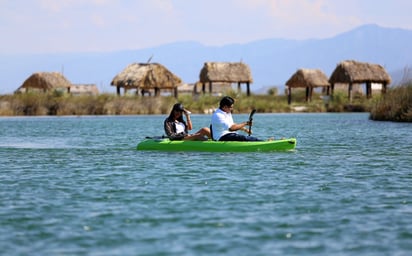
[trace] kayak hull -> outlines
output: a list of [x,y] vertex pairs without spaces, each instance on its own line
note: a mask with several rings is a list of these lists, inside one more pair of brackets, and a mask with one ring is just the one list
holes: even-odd
[[137,150],[148,150],[171,151],[191,151],[214,152],[260,152],[283,151],[287,151],[294,150],[296,146],[296,139],[292,138],[277,140],[244,142],[236,141],[214,141],[210,140],[206,141],[192,141],[176,140],[172,141],[166,138],[162,138],[160,139],[146,139],[137,145]]

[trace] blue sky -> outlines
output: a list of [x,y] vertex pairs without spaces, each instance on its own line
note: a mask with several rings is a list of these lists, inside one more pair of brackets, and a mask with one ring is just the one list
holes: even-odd
[[386,27],[412,29],[412,0],[347,0],[343,1],[331,0],[130,0],[0,0],[0,32],[2,36],[0,54],[109,51],[146,48],[179,41],[196,41],[206,45],[222,45],[234,43],[244,43],[267,38],[305,39],[312,38],[328,38],[364,24],[375,24]]

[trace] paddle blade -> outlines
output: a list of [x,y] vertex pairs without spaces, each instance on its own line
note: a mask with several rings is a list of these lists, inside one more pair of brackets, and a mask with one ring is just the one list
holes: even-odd
[[256,109],[253,109],[250,114],[249,119],[250,122],[251,120],[252,122],[253,118],[254,113],[255,115]]

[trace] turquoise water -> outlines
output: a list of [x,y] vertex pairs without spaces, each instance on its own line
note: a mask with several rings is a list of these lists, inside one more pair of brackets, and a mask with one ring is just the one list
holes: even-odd
[[[280,255],[412,255],[412,124],[369,121],[368,114],[258,114],[254,118],[253,135],[263,138],[295,137],[299,140],[295,152],[259,153],[144,152],[135,150],[136,144],[146,136],[162,135],[164,116],[42,117],[22,117],[0,118],[0,255]],[[196,129],[209,124],[210,116],[194,115],[192,119]],[[248,115],[235,115],[235,121],[245,121]]]

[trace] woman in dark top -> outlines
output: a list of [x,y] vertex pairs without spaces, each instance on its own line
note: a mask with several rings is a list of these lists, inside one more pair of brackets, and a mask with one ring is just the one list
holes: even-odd
[[[185,109],[182,104],[176,103],[171,111],[169,116],[165,119],[164,124],[164,129],[166,134],[170,140],[206,140],[210,138],[210,129],[206,127],[201,128],[200,130],[193,134],[189,134],[188,131],[192,130],[192,123],[190,117],[190,112]],[[187,123],[183,117],[183,113],[186,117]]]

